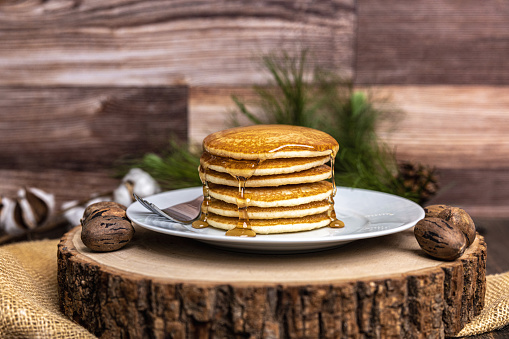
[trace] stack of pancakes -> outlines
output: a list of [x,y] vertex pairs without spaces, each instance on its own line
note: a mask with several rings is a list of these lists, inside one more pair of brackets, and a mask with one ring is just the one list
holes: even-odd
[[249,228],[257,234],[269,234],[310,230],[329,225],[335,216],[332,198],[335,188],[330,179],[333,173],[331,167],[326,164],[334,159],[339,147],[335,139],[323,132],[308,128],[283,125],[257,125],[255,126],[234,128],[209,135],[203,142],[204,152],[200,160],[200,177],[204,185],[203,220],[211,226],[221,229]]

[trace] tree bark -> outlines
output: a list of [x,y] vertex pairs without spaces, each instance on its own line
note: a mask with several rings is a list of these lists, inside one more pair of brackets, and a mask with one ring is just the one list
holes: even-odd
[[452,262],[437,261],[428,257],[420,250],[411,230],[388,236],[354,242],[344,246],[320,252],[282,255],[235,253],[191,240],[156,233],[137,227],[133,241],[120,251],[106,253],[95,253],[86,248],[80,240],[81,227],[76,227],[62,238],[58,250],[58,276],[61,307],[66,315],[100,337],[173,338],[339,338],[353,337],[439,338],[456,333],[484,306],[486,247],[483,237],[479,235],[462,257]]

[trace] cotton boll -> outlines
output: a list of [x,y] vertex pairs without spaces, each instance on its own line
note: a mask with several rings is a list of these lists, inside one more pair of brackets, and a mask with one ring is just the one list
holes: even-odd
[[75,201],[70,201],[62,204],[63,215],[69,224],[76,226],[80,224],[80,220],[83,213],[85,209],[86,208],[80,205],[75,205],[79,202]]
[[113,191],[113,201],[114,201],[121,204],[125,206],[129,206],[133,201],[132,193],[131,192],[128,187],[125,183],[123,183]]
[[54,195],[37,188],[31,187],[19,189],[17,194],[18,198],[17,200],[20,212],[20,220],[26,228],[33,229],[44,226],[49,219],[53,215],[55,207],[55,200]]
[[15,236],[23,234],[25,230],[21,224],[17,221],[16,222],[15,216],[16,202],[9,198],[3,197],[1,201],[2,207],[0,214],[0,227],[5,233],[10,235]]
[[138,168],[132,168],[126,175],[123,179],[123,182],[128,182],[132,183],[133,187],[133,192],[141,197],[146,197],[160,192],[161,191],[160,187],[156,181],[146,172]]
[[132,194],[133,192],[141,197],[146,197],[160,192],[161,190],[157,182],[146,172],[138,168],[133,168],[126,174],[122,180],[122,184],[113,191],[113,201],[128,206],[134,201]]
[[68,223],[74,226],[80,225],[83,214],[87,206],[99,202],[104,201],[108,201],[112,200],[108,197],[99,197],[89,201],[82,205],[78,205],[79,201],[69,201],[62,204],[61,209],[62,209],[64,218],[66,219]]

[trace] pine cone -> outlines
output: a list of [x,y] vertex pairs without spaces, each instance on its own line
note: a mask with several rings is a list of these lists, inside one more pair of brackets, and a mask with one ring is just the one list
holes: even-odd
[[438,176],[437,176],[435,168],[431,168],[431,167],[406,161],[398,163],[398,169],[397,180],[402,183],[403,188],[408,192],[417,197],[417,203],[423,205],[433,197],[437,192],[439,188]]

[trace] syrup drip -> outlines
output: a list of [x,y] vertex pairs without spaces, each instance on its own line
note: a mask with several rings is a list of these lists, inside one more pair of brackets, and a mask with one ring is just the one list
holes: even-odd
[[334,168],[335,157],[332,153],[331,156],[330,160],[331,164],[331,176],[332,180],[333,190],[331,194],[328,199],[329,207],[328,212],[328,216],[330,220],[330,222],[329,227],[334,228],[343,228],[345,225],[343,221],[337,219],[334,207],[334,198],[336,194],[337,188],[335,183]]
[[252,230],[247,211],[248,209],[250,199],[245,191],[245,186],[248,179],[245,177],[235,177],[238,181],[239,185],[239,195],[237,198],[237,203],[239,215],[239,219],[236,227],[226,232],[226,236],[231,236],[252,237],[256,236],[256,232]]
[[[210,202],[211,199],[210,194],[210,190],[207,181],[204,181],[203,186],[203,192],[204,200],[202,204],[202,213],[199,220],[197,220],[192,223],[192,227],[197,229],[204,228],[208,227],[209,225],[207,221],[208,215],[208,209]],[[206,171],[206,169],[203,170]]]
[[[224,167],[230,175],[237,180],[239,187],[239,193],[237,199],[237,205],[239,214],[239,218],[236,227],[226,232],[226,236],[231,236],[252,237],[256,236],[256,232],[252,230],[248,215],[248,208],[250,199],[248,195],[245,191],[246,184],[248,180],[255,172],[259,164],[263,162],[263,160],[250,161],[248,160],[239,160],[214,156],[207,152],[205,152],[207,166],[201,166],[201,170],[205,174],[204,187],[204,204],[202,204],[202,219],[206,218],[203,220],[193,222],[193,227],[200,228],[204,224],[208,226],[206,222],[208,206],[211,198],[209,193],[207,179],[206,181],[208,167],[211,165],[215,165]],[[247,167],[249,170],[245,172]],[[239,175],[241,173],[244,175]]]

